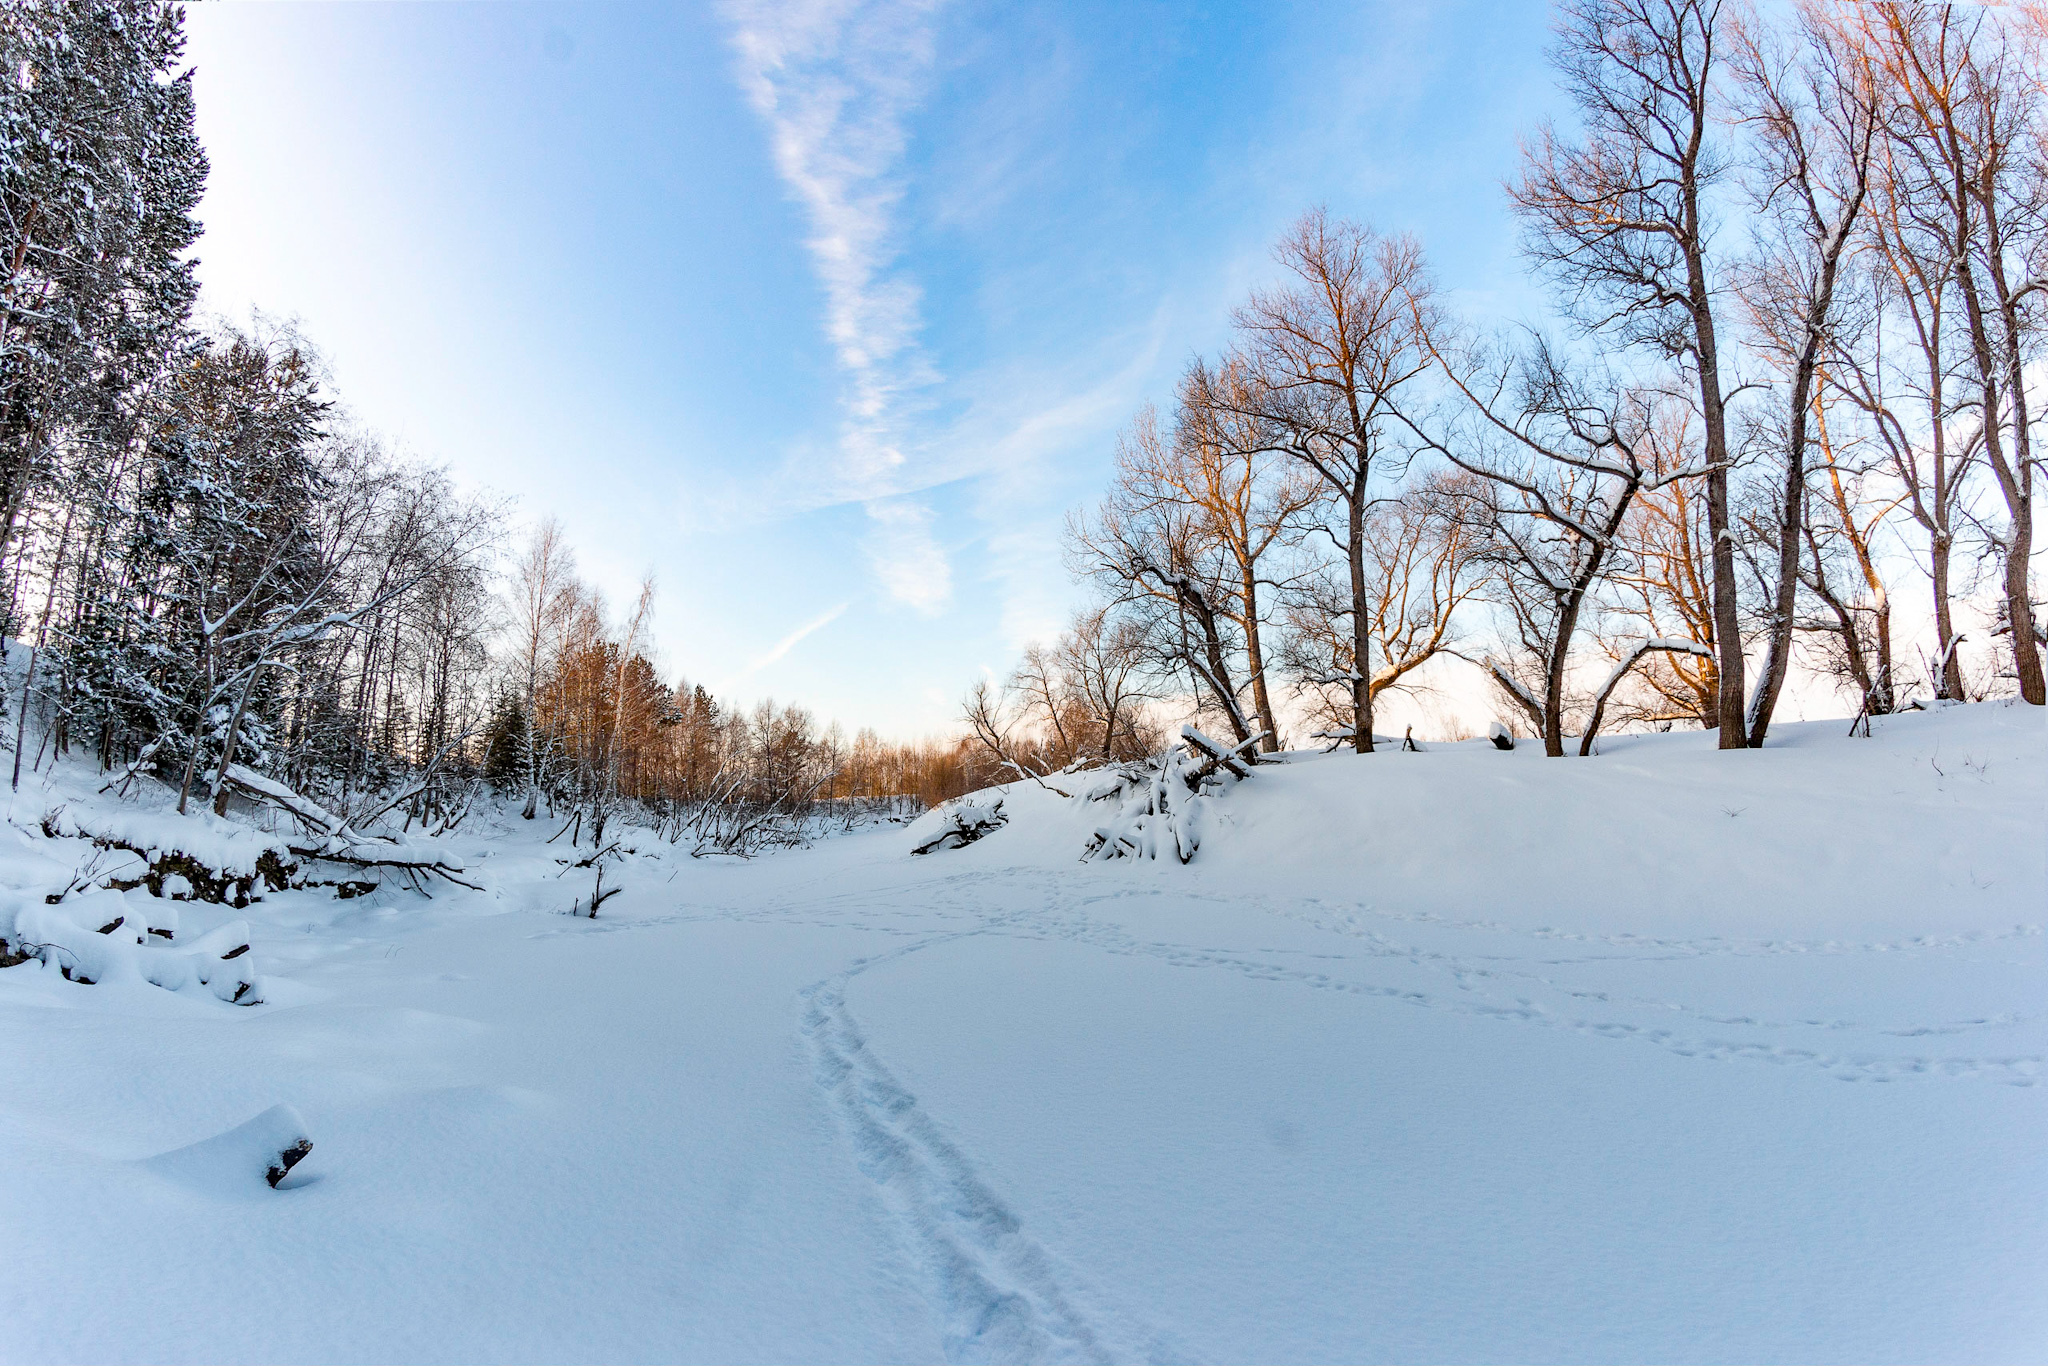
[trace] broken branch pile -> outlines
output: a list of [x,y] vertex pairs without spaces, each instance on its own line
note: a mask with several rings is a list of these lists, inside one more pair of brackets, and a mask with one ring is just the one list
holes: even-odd
[[1199,849],[1210,819],[1207,809],[1214,796],[1224,789],[1223,775],[1244,782],[1257,760],[1253,751],[1262,736],[1254,736],[1235,746],[1224,746],[1190,725],[1181,730],[1188,751],[1169,750],[1141,761],[1119,765],[1104,771],[1110,781],[1097,784],[1087,795],[1091,801],[1116,802],[1116,815],[1097,828],[1083,849],[1082,861],[1134,858],[1155,859],[1169,854],[1185,865]]

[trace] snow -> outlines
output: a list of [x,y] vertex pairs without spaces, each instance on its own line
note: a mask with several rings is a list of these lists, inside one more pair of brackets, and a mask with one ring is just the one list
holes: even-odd
[[257,1197],[264,1189],[284,1187],[291,1170],[312,1145],[304,1119],[290,1105],[277,1105],[226,1132],[149,1159],[145,1165],[171,1180],[192,1186],[205,1196],[228,1199]]
[[[242,910],[184,900],[175,938],[96,931],[171,907],[139,890],[45,901],[91,848],[37,824],[61,800],[82,826],[171,819],[99,796],[82,771],[20,795],[0,840],[5,913],[101,940],[114,957],[210,960],[245,932],[263,1005],[118,975],[87,987],[37,959],[0,971],[0,1027],[14,1065],[0,1103],[0,1245],[12,1250],[1,1360],[1333,1360],[1337,1359],[2040,1360],[2048,1356],[2048,1204],[2044,728],[2038,710],[1986,703],[1874,720],[1869,740],[1833,721],[1775,728],[1772,747],[1722,755],[1709,734],[1609,735],[1587,761],[1467,741],[1415,755],[1294,754],[1211,796],[1195,859],[1079,861],[1106,807],[1022,781],[1000,792],[1008,822],[968,845],[913,858],[914,831],[889,825],[749,862],[695,859],[650,837],[615,870],[624,889],[593,922],[562,915],[589,887],[542,822],[489,812],[428,847],[466,866],[485,891],[271,892]],[[262,1175],[274,1146],[310,1135],[313,1150],[273,1192]]]

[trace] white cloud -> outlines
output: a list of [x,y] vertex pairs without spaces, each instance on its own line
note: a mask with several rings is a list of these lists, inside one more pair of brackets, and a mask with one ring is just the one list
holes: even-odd
[[846,612],[851,604],[844,602],[800,627],[780,640],[764,654],[749,663],[740,676],[745,678],[781,660],[801,641],[836,620]]
[[[940,375],[918,343],[923,324],[921,289],[900,266],[896,214],[904,193],[902,168],[909,116],[924,91],[932,60],[932,0],[735,0],[727,6],[741,87],[768,125],[776,169],[807,213],[812,231],[806,245],[826,295],[825,331],[847,380],[836,466],[825,481],[828,499],[867,501],[901,492],[909,420]],[[894,503],[881,515],[877,568],[888,591],[922,610],[933,610],[948,597],[950,576],[937,543],[913,526],[921,509]]]
[[926,615],[934,615],[950,601],[952,593],[950,563],[931,530],[936,515],[920,503],[907,499],[882,499],[868,502],[865,508],[873,527],[864,544],[876,575],[892,596]]

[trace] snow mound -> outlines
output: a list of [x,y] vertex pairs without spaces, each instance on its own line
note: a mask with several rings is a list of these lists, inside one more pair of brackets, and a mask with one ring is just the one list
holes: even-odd
[[163,1176],[208,1193],[220,1195],[251,1194],[262,1181],[275,1189],[284,1183],[290,1172],[313,1147],[306,1124],[296,1108],[281,1103],[220,1134],[146,1160],[145,1164]]

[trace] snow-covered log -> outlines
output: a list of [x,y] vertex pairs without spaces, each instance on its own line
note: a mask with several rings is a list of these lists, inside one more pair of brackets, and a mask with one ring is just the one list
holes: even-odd
[[[431,875],[474,891],[478,885],[463,878],[464,864],[389,837],[366,838],[344,828],[295,841],[265,834],[204,812],[181,817],[165,813],[95,811],[89,826],[60,809],[42,819],[43,834],[51,837],[70,836],[86,839],[102,849],[122,850],[142,862],[105,878],[103,885],[120,892],[144,886],[157,897],[224,903],[243,908],[266,892],[306,886],[335,886],[344,898],[372,888],[359,878],[326,879],[310,876],[306,864],[327,863],[364,871],[392,871],[414,880]],[[306,802],[308,816],[322,810]],[[287,798],[297,796],[280,787]]]
[[238,1126],[207,1139],[148,1159],[149,1165],[166,1176],[183,1183],[226,1192],[251,1184],[260,1176],[273,1190],[280,1186],[292,1169],[309,1154],[313,1146],[304,1119],[293,1106],[276,1105]]
[[1233,746],[1226,747],[1190,724],[1182,727],[1181,735],[1191,752],[1199,756],[1206,756],[1208,763],[1196,774],[1196,778],[1205,777],[1220,767],[1240,780],[1249,776],[1245,766],[1258,763],[1254,747],[1268,734],[1262,731]]
[[34,958],[58,969],[66,979],[87,984],[140,980],[174,992],[208,995],[223,1001],[243,1005],[261,1004],[262,996],[251,953],[247,922],[233,921],[190,941],[177,942],[163,931],[160,912],[146,903],[155,899],[136,889],[126,893],[104,890],[57,905],[24,904],[2,920],[8,953],[19,961]]
[[[45,816],[41,826],[45,836],[82,838],[102,849],[123,851],[140,860],[140,865],[115,870],[102,885],[123,892],[144,886],[156,897],[246,906],[263,891],[280,891],[291,885],[295,870],[286,847],[276,839],[213,817],[193,818],[141,812],[95,812],[90,826],[60,810]],[[53,895],[62,901],[69,888]]]
[[1488,724],[1488,738],[1496,749],[1509,752],[1514,746],[1514,737],[1508,727],[1502,722],[1496,720]]
[[985,794],[976,794],[946,803],[912,824],[912,855],[923,855],[935,850],[954,849],[976,841],[1006,824],[1008,820],[1001,796],[989,800]]

